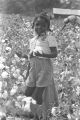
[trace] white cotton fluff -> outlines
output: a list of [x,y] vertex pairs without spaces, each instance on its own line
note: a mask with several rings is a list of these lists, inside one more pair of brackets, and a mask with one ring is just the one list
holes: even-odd
[[28,28],[31,26],[30,22],[27,22],[26,24]]
[[1,69],[5,68],[4,64],[0,63],[0,69]]
[[15,53],[14,57],[17,62],[21,61],[20,60],[20,59]]
[[15,69],[14,73],[13,74],[14,77],[17,78],[20,76],[20,69]]
[[3,38],[1,42],[4,43],[5,43],[5,40]]
[[33,112],[31,113],[35,112],[36,105],[36,101],[31,97],[26,97],[22,99],[22,109],[28,113],[31,112]]
[[3,98],[6,99],[8,98],[8,91],[7,93],[6,89],[2,95]]
[[14,85],[10,92],[11,97],[12,96],[16,94],[18,89],[18,86],[15,85],[15,87]]
[[13,77],[15,78],[19,78],[18,77],[17,73],[13,73]]
[[20,74],[20,69],[16,69],[16,73],[19,74]]
[[16,68],[13,66],[11,69],[12,74],[14,71],[15,73]]
[[23,76],[20,75],[18,78],[19,81],[23,81]]
[[51,113],[54,115],[52,116],[56,116],[56,111],[57,107],[53,107],[51,111]]
[[5,71],[3,71],[1,75],[1,76],[3,79],[8,78],[9,74]]
[[2,55],[0,58],[0,63],[4,63],[6,60]]
[[0,119],[3,115],[4,116],[6,117],[6,114],[4,112],[0,111]]
[[11,47],[6,47],[6,50],[10,52],[11,51]]

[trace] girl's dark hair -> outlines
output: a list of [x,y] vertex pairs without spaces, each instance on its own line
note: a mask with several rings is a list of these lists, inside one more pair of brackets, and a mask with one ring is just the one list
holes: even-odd
[[50,28],[50,19],[48,15],[46,14],[48,13],[41,13],[41,14],[35,17],[32,25],[32,28],[34,28],[36,21],[37,23],[39,18],[42,22],[43,19],[47,25],[47,30],[50,31],[51,31]]

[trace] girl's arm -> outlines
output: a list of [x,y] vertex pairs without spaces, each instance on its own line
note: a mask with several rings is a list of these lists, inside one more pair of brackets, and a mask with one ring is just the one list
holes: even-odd
[[28,59],[28,56],[26,55],[22,55],[22,53],[20,52],[16,52],[16,55],[20,58],[24,58]]
[[35,57],[36,56],[49,58],[56,58],[57,56],[57,48],[55,47],[50,47],[51,51],[51,54],[47,54],[43,53],[41,55],[39,52],[33,53]]

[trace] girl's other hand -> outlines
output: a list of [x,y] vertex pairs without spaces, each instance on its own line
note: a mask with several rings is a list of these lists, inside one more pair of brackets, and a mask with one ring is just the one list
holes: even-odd
[[33,52],[29,53],[29,57],[28,58],[30,59],[36,56],[42,55],[37,51],[35,52]]

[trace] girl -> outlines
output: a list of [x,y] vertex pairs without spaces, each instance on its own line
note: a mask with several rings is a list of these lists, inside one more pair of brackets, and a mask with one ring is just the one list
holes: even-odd
[[[55,38],[53,36],[49,36],[48,33],[49,30],[50,32],[50,22],[49,17],[45,14],[41,14],[34,19],[32,28],[34,29],[35,34],[34,39],[33,37],[30,41],[30,52],[29,56],[30,62],[30,67],[28,79],[27,78],[26,85],[27,86],[26,89],[25,94],[27,97],[32,96],[37,102],[37,106],[41,106],[44,102],[44,106],[47,107],[48,107],[48,103],[49,103],[47,100],[46,95],[49,99],[48,92],[49,94],[49,88],[50,90],[49,86],[53,84],[53,92],[55,101],[54,101],[55,106],[58,106],[58,101],[57,94],[55,88],[53,77],[53,68],[51,60],[51,58],[53,58],[57,57],[57,46]],[[44,109],[46,110],[45,107]]]
[[33,22],[32,28],[34,29],[34,39],[33,37],[30,41],[30,55],[29,53],[30,66],[29,75],[26,81],[26,86],[25,95],[28,97],[32,97],[37,102],[36,107],[35,114],[37,114],[41,115],[41,111],[43,114],[44,119],[46,119],[47,113],[48,108],[49,110],[49,105],[51,101],[54,105],[56,108],[58,105],[58,99],[53,78],[53,68],[51,60],[51,58],[56,58],[57,56],[57,44],[55,38],[52,36],[48,35],[48,33],[50,30],[50,20],[47,14],[41,14],[35,18]]

